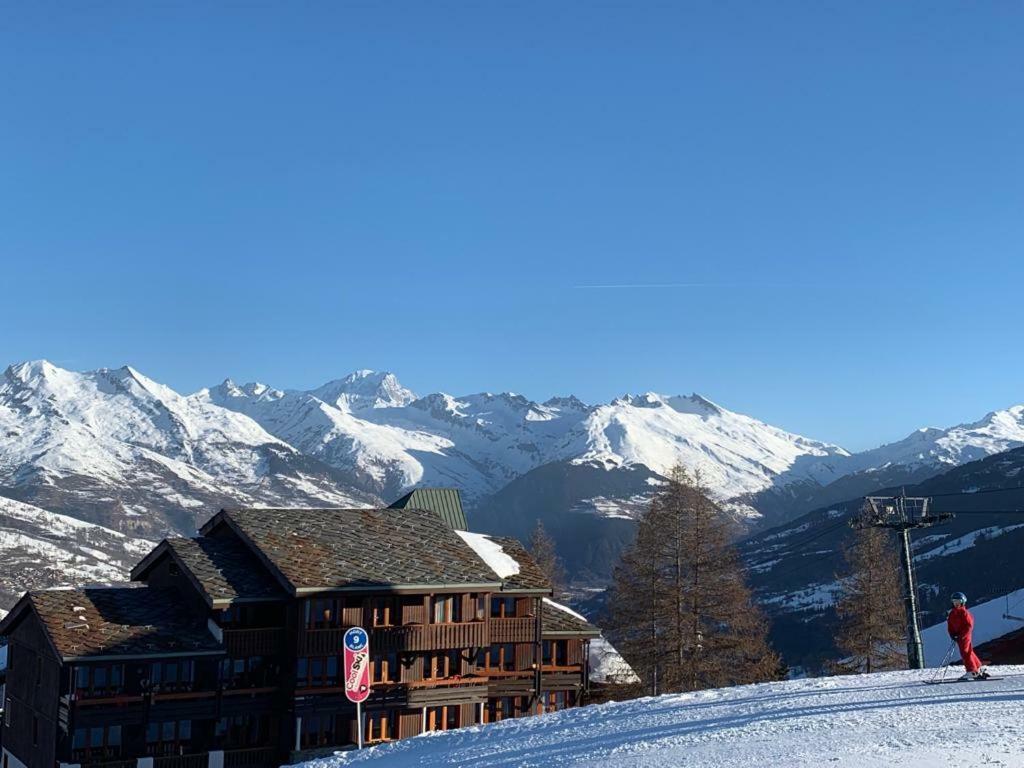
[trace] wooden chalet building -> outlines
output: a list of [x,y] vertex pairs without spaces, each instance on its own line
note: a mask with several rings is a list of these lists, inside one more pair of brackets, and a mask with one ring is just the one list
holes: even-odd
[[0,624],[8,649],[0,768],[196,768],[271,767],[353,747],[357,737],[355,709],[343,692],[341,648],[344,629],[360,624],[370,633],[373,690],[364,707],[364,740],[373,743],[575,706],[588,688],[588,642],[599,634],[594,627],[549,600],[551,586],[518,541],[466,533],[457,492],[433,490],[384,509],[232,509],[219,512],[203,526],[198,537],[165,539],[131,571],[132,585],[27,592]]

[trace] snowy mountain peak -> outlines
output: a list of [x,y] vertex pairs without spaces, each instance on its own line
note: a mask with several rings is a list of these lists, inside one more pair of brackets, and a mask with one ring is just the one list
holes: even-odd
[[377,372],[365,369],[356,371],[343,378],[329,382],[309,392],[313,396],[345,412],[354,412],[369,408],[381,408],[402,407],[411,403],[417,399],[416,394],[402,386],[395,375],[389,372]]

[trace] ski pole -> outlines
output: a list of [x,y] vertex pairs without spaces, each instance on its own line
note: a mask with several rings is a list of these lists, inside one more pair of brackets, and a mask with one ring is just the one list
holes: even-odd
[[945,677],[948,663],[951,659],[955,641],[952,640],[937,670],[933,674],[931,679],[935,683],[937,677],[940,683]]

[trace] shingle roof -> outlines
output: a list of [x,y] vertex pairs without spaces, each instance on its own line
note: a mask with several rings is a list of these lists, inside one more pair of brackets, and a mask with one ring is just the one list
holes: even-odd
[[177,593],[169,589],[123,586],[48,590],[29,593],[23,600],[30,600],[58,652],[64,659],[103,656],[147,656],[171,654],[197,654],[224,651],[202,621],[184,612]]
[[507,537],[489,536],[492,541],[502,547],[502,550],[519,564],[519,573],[505,579],[504,591],[525,590],[544,590],[549,592],[552,588],[551,583],[534,559],[518,539]]
[[391,504],[391,508],[414,508],[430,510],[441,517],[451,528],[459,530],[467,530],[467,524],[466,517],[462,506],[460,492],[455,488],[419,488],[408,493]]
[[222,518],[252,543],[293,590],[366,589],[385,587],[417,586],[497,588],[501,583],[481,559],[433,512],[417,509],[280,509],[249,508],[225,510],[204,526],[203,531],[208,533]]
[[163,542],[132,571],[133,579],[144,577],[150,566],[156,563],[164,551],[171,550],[187,570],[210,604],[281,598],[285,596],[284,591],[264,564],[238,539],[231,537],[199,537],[195,538],[169,538]]
[[599,629],[569,609],[553,601],[544,598],[542,609],[542,637],[565,636],[597,637],[601,634]]

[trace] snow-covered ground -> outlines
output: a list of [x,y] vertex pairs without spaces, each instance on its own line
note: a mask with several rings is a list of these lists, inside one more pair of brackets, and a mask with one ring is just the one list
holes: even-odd
[[789,681],[614,703],[419,737],[307,763],[307,768],[334,768],[351,765],[377,765],[398,768],[414,766],[473,766],[481,768],[517,768],[521,766],[609,766],[642,768],[696,766],[703,768],[804,767],[867,768],[874,766],[920,768],[1024,765],[1024,726],[1020,717],[1024,700],[1024,666],[1000,668],[1003,680],[930,686],[921,683],[935,671],[886,673]]

